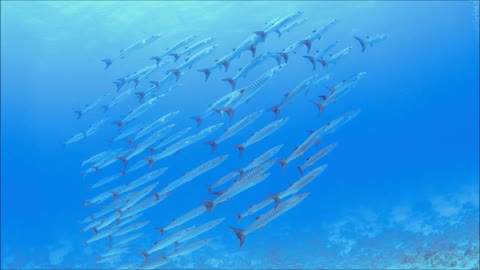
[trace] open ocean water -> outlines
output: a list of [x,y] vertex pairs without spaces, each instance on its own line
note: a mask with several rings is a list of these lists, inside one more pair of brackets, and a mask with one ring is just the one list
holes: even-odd
[[[135,269],[142,268],[249,269],[380,269],[479,269],[479,55],[478,1],[363,1],[343,2],[311,1],[175,2],[1,1],[1,269]],[[236,216],[263,200],[268,206],[241,219]],[[231,172],[234,178],[210,191],[206,187]],[[269,158],[248,167],[251,161],[278,145]],[[235,91],[224,78],[236,78]],[[218,141],[215,152],[205,141]],[[281,104],[277,118],[270,108]],[[311,162],[302,175],[297,167]],[[246,146],[241,156],[234,145]],[[315,161],[315,155],[324,149],[325,155]],[[270,194],[280,194],[276,206]],[[200,127],[192,117],[201,115]],[[280,159],[290,161],[283,170]],[[162,236],[157,228],[167,230]]]

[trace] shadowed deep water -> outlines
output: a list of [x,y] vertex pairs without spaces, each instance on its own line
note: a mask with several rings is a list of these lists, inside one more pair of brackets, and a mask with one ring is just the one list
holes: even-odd
[[[150,248],[153,242],[162,239],[154,228],[163,226],[210,198],[206,186],[231,171],[245,166],[258,155],[279,144],[285,144],[275,157],[285,158],[310,135],[307,130],[315,129],[351,110],[361,109],[359,116],[322,141],[321,146],[337,142],[337,147],[309,170],[328,162],[328,168],[302,191],[311,194],[299,205],[270,223],[262,230],[248,235],[243,247],[239,249],[238,240],[226,225],[245,229],[256,217],[251,215],[239,224],[234,215],[264,199],[266,194],[279,193],[301,177],[295,167],[317,151],[312,149],[299,159],[292,161],[284,172],[276,163],[265,181],[184,225],[198,225],[223,216],[223,223],[195,239],[214,238],[207,246],[187,256],[172,260],[164,268],[465,268],[478,267],[479,235],[479,75],[478,2],[421,1],[389,2],[366,1],[344,2],[216,2],[1,2],[1,15],[1,268],[115,268],[129,262],[142,263],[143,259],[137,250]],[[96,174],[80,175],[80,162],[97,153],[113,147],[128,147],[126,140],[109,147],[108,140],[117,135],[117,127],[111,124],[140,104],[134,96],[106,113],[98,106],[77,120],[74,112],[106,93],[117,95],[112,81],[153,63],[149,58],[159,54],[174,43],[192,34],[200,35],[195,41],[212,36],[219,47],[180,77],[178,86],[135,122],[150,122],[169,112],[181,110],[174,120],[176,132],[191,125],[189,136],[212,124],[223,122],[225,126],[206,138],[159,162],[154,168],[168,166],[168,171],[156,180],[160,182],[158,189],[209,159],[225,154],[230,156],[224,163],[176,190],[164,201],[145,212],[139,220],[151,220],[141,231],[142,237],[131,243],[129,252],[110,264],[96,264],[96,254],[103,252],[109,240],[103,239],[84,248],[82,244],[93,232],[80,233],[77,222],[94,211],[79,204],[99,193],[86,189],[97,181],[123,169],[120,160]],[[311,55],[336,39],[340,42],[334,51],[352,45],[353,49],[345,58],[325,69],[318,64],[316,71],[304,57],[307,47],[303,46],[290,56],[286,69],[248,102],[235,111],[233,123],[253,112],[274,106],[301,81],[314,74],[335,74],[324,86],[332,86],[361,71],[367,74],[350,93],[329,106],[320,115],[312,100],[329,91],[322,85],[311,90],[307,97],[301,95],[281,110],[280,117],[290,117],[286,125],[265,139],[247,148],[241,157],[232,145],[243,142],[255,131],[273,121],[273,113],[265,111],[259,119],[230,139],[220,144],[213,155],[203,141],[217,138],[231,123],[215,115],[205,119],[200,129],[190,117],[204,111],[209,104],[231,91],[230,85],[220,79],[232,76],[252,59],[249,50],[233,61],[228,71],[214,70],[207,82],[197,69],[209,66],[275,17],[288,15],[300,9],[307,22],[279,37],[273,32],[257,49],[257,54],[280,51],[335,18],[339,23],[312,45]],[[165,34],[159,40],[105,69],[100,59],[111,57],[130,44],[157,33]],[[108,119],[95,135],[63,148],[59,144],[103,117]],[[367,48],[363,54],[353,35],[370,36],[386,33],[389,37],[385,41]],[[238,88],[246,86],[276,63],[269,60],[238,81]],[[145,167],[99,189],[104,191],[144,175],[148,171]],[[148,79],[161,79],[164,71],[175,66],[171,64]],[[149,153],[141,153],[134,161],[147,157]],[[174,247],[169,247],[162,255],[170,253]],[[134,86],[130,82],[121,91]],[[149,86],[145,81],[138,88]]]

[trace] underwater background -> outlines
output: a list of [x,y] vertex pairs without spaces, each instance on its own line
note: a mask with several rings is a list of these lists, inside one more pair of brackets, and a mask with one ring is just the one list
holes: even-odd
[[[144,258],[138,251],[147,249],[163,237],[154,228],[163,226],[213,197],[205,187],[233,170],[240,169],[273,146],[284,144],[275,157],[285,158],[309,136],[308,130],[316,129],[350,111],[361,110],[356,118],[322,140],[321,145],[337,143],[336,149],[313,165],[329,164],[324,172],[300,192],[311,192],[304,201],[248,237],[241,248],[236,236],[226,225],[244,229],[254,221],[255,214],[238,223],[235,215],[266,198],[266,194],[279,193],[301,177],[296,167],[319,150],[311,149],[283,170],[277,163],[272,167],[268,179],[186,224],[199,225],[218,218],[226,218],[222,223],[198,238],[213,238],[206,246],[190,254],[172,259],[161,268],[436,268],[479,269],[479,58],[478,1],[363,1],[341,2],[315,1],[169,2],[86,2],[25,2],[1,1],[1,269],[66,268],[117,268],[128,263],[142,265]],[[108,140],[118,135],[118,128],[110,123],[121,119],[140,104],[134,96],[106,113],[98,106],[78,119],[74,112],[105,94],[118,95],[113,80],[154,63],[149,58],[159,54],[172,44],[196,33],[201,39],[215,35],[218,48],[179,78],[180,85],[159,100],[153,108],[134,121],[148,123],[169,112],[181,111],[172,121],[176,131],[191,126],[189,136],[215,123],[224,123],[224,127],[202,140],[155,164],[155,168],[169,167],[158,179],[161,187],[214,157],[229,154],[225,162],[174,191],[168,198],[146,211],[139,220],[150,220],[140,231],[142,235],[128,244],[129,251],[106,263],[98,264],[96,255],[105,252],[108,240],[102,239],[85,247],[82,243],[94,234],[90,231],[82,232],[78,223],[95,210],[80,205],[99,192],[86,189],[99,180],[124,169],[120,160],[99,172],[82,176],[80,163],[99,152],[118,147],[130,147],[125,140],[110,146]],[[274,32],[258,45],[256,54],[280,51],[336,18],[338,24],[312,45],[311,55],[333,41],[339,40],[338,49],[353,45],[351,52],[336,64],[312,69],[305,45],[291,55],[284,71],[234,114],[232,122],[215,114],[204,120],[200,128],[191,117],[202,113],[210,104],[231,91],[231,86],[221,79],[231,76],[252,59],[250,51],[233,60],[227,73],[224,69],[213,70],[208,80],[197,70],[211,65],[255,31],[261,30],[270,19],[287,15],[300,10],[307,22],[278,37]],[[285,125],[265,139],[247,148],[241,157],[232,145],[244,142],[254,132],[275,120],[273,113],[266,111],[251,125],[217,147],[213,155],[204,141],[218,138],[223,130],[250,113],[276,105],[302,80],[316,73],[334,75],[331,79],[282,108],[278,118],[290,117]],[[326,89],[359,72],[367,73],[349,94],[329,106],[321,113],[311,101],[327,93]],[[132,43],[158,33],[165,34],[160,39],[106,68],[101,59],[112,57]],[[104,117],[108,119],[92,137],[62,147],[61,143]],[[370,36],[387,33],[387,40],[362,50],[354,36]],[[274,61],[263,63],[237,83],[245,87],[274,65]],[[107,184],[111,188],[134,180],[150,171],[145,167]],[[167,68],[151,75],[150,80],[159,80]],[[157,254],[165,255],[174,250],[173,246]],[[143,152],[136,160],[148,157]],[[128,84],[119,93],[133,85]]]

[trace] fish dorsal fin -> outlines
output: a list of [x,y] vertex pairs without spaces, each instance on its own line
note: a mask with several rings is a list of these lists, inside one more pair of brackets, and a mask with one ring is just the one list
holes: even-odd
[[232,51],[235,51],[236,49],[237,48],[232,48]]
[[297,150],[298,148],[298,146],[294,147],[294,150]]
[[190,46],[186,46],[185,49],[188,49],[189,47]]
[[313,33],[316,33],[317,30],[315,30],[317,29],[313,30]]
[[289,93],[284,94],[285,97],[288,97],[289,95]]
[[240,71],[244,68],[241,67],[237,70]]
[[330,53],[329,55],[330,57],[334,55]]
[[172,222],[175,222],[176,220],[176,218],[172,219]]
[[368,39],[370,39],[370,37],[368,36],[365,37]]
[[293,186],[293,183],[291,183],[290,182],[289,187]]
[[261,217],[259,216],[258,216],[254,219],[257,220]]
[[306,160],[307,160],[307,161],[311,159],[309,156]]
[[186,62],[190,59],[188,58],[186,58],[185,61]]

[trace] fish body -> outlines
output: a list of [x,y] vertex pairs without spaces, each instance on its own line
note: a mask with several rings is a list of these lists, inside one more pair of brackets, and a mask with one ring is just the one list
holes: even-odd
[[105,69],[106,70],[112,64],[114,60],[119,59],[124,59],[125,57],[133,52],[138,50],[149,45],[164,35],[162,34],[156,34],[149,37],[136,42],[124,49],[120,50],[120,51],[119,55],[114,58],[108,59],[101,59],[103,60],[100,60],[106,64]]
[[336,147],[336,143],[333,143],[325,147],[320,150],[315,154],[307,159],[304,165],[300,166],[297,166],[298,169],[302,176],[305,169],[310,167],[314,164],[320,159],[326,155]]
[[177,116],[180,112],[181,111],[175,111],[170,113],[169,113],[159,118],[143,128],[142,129],[140,132],[138,132],[135,138],[135,140],[136,140],[142,137],[151,132],[157,128],[161,125],[166,123],[170,121]]
[[215,131],[223,125],[223,123],[218,123],[220,124],[215,124],[204,129],[198,133],[194,135],[192,135],[177,142],[167,147],[160,153],[156,155],[149,158],[148,159],[150,166],[152,166],[154,162],[160,159],[167,157],[196,142],[197,141],[202,139]]
[[203,247],[207,244],[213,239],[211,238],[206,239],[200,240],[185,246],[181,248],[175,249],[175,251],[167,256],[170,259],[177,257],[184,256],[190,254],[199,249]]
[[160,143],[153,147],[148,148],[151,151],[152,155],[155,151],[160,150],[165,146],[171,143],[179,138],[183,136],[190,131],[191,127],[188,127],[168,137],[160,142]]
[[347,55],[348,55],[351,50],[354,47],[350,46],[341,50],[334,54],[331,54],[329,58],[323,61],[325,62],[324,67],[328,66],[328,64],[335,64],[341,59]]
[[247,235],[254,231],[258,229],[259,230],[263,228],[267,224],[273,220],[294,207],[304,200],[309,194],[308,192],[301,194],[297,195],[281,203],[276,207],[272,209],[260,216],[258,216],[255,220],[247,229],[243,230],[229,226],[229,227],[236,235],[240,242],[240,248],[244,242]]
[[185,62],[176,68],[168,71],[166,72],[169,73],[169,72],[174,74],[176,78],[176,81],[178,81],[182,71],[192,68],[193,64],[194,64],[215,50],[218,46],[218,44],[211,46],[204,49],[200,51],[188,58],[187,58]]
[[197,49],[210,43],[216,39],[216,37],[208,37],[190,46],[185,47],[185,48],[182,52],[178,53],[174,53],[170,54],[175,60],[174,59],[175,62],[181,57],[184,55],[190,55],[192,51],[196,50]]
[[183,224],[206,212],[207,209],[205,205],[204,206],[203,204],[198,207],[190,211],[182,216],[178,218],[173,219],[171,223],[164,227],[162,227],[156,228],[160,231],[161,235],[162,235],[167,231],[182,225]]
[[246,77],[248,72],[249,72],[257,66],[264,62],[268,59],[272,58],[276,60],[278,66],[279,65],[281,64],[281,59],[279,55],[275,53],[273,53],[267,52],[255,58],[248,64],[242,68],[232,77],[223,79],[223,80],[228,82],[232,85],[232,90],[235,90],[238,79],[243,77],[244,78]]
[[302,144],[295,148],[294,152],[288,157],[284,159],[280,159],[276,161],[281,164],[283,170],[287,167],[288,163],[294,159],[300,157],[315,143],[319,144],[319,140],[321,140],[321,136],[323,131],[323,129],[321,128],[317,130],[311,133],[311,134]]
[[299,26],[303,24],[307,21],[307,18],[301,18],[303,19],[294,20],[288,23],[282,27],[275,31],[278,35],[280,37],[283,33],[288,32],[294,28]]
[[140,251],[140,253],[144,256],[145,262],[145,264],[148,260],[150,255],[155,252],[162,250],[171,245],[172,245],[187,234],[195,229],[195,225],[190,227],[186,228],[176,232],[175,233],[168,236],[160,241],[154,242],[153,246],[148,250],[146,251]]
[[114,233],[110,236],[115,237],[116,237],[124,235],[142,228],[149,224],[151,222],[147,220],[145,221],[143,221],[135,223],[127,227],[119,229]]
[[385,34],[381,34],[370,37],[368,35],[366,38],[362,38],[355,36],[354,37],[360,44],[362,48],[362,52],[364,52],[367,46],[367,45],[372,46],[376,44],[384,41],[387,37],[387,35]]
[[239,154],[241,155],[246,147],[260,141],[265,138],[279,129],[288,121],[288,117],[284,117],[271,123],[267,125],[261,129],[253,133],[247,141],[239,145],[235,145],[235,147],[239,150]]
[[284,70],[285,64],[282,64],[271,69],[264,73],[260,76],[251,84],[247,87],[235,91],[232,93],[239,92],[240,94],[231,99],[225,104],[223,108],[218,108],[226,112],[227,112],[231,120],[233,116],[234,110],[236,108],[240,105],[248,101],[263,88],[277,75]]
[[175,52],[178,49],[184,47],[189,43],[198,37],[198,35],[191,35],[169,47],[161,54],[150,59],[155,60],[157,64],[161,63],[165,56],[168,56]]
[[226,129],[222,135],[217,139],[213,141],[207,141],[206,144],[209,144],[212,148],[212,152],[211,150],[212,154],[216,148],[217,145],[222,142],[232,137],[240,131],[248,126],[254,122],[263,112],[263,110],[261,110],[246,116],[236,123],[230,127]]
[[117,157],[120,160],[124,163],[124,166],[126,166],[129,160],[142,152],[165,136],[170,130],[174,128],[175,124],[171,124],[171,125],[165,127],[155,133],[145,140],[138,144],[133,147],[133,150],[126,155]]
[[228,158],[228,155],[223,155],[216,158],[210,160],[204,163],[192,170],[184,174],[183,176],[171,183],[166,185],[162,191],[161,194],[170,192],[182,185],[189,182],[193,179],[202,174],[216,167]]
[[267,26],[267,27],[263,32],[265,36],[267,36],[271,33],[273,32],[277,32],[279,35],[280,37],[281,33],[278,33],[282,27],[284,27],[290,22],[291,22],[296,19],[301,15],[303,14],[303,11],[297,11],[297,12],[290,14],[282,18],[281,18]]
[[154,197],[150,197],[131,207],[125,210],[122,215],[120,219],[124,219],[133,216],[142,212],[154,206],[163,200],[169,195],[167,194],[159,195],[158,193],[154,193]]
[[268,160],[276,154],[283,146],[283,144],[280,144],[268,150],[264,153],[253,160],[249,164],[249,165],[244,168],[241,173],[243,174],[243,173],[247,172],[253,168],[257,167],[258,165],[262,164]]
[[92,124],[85,132],[86,137],[90,136],[97,132],[99,128],[102,124],[106,122],[106,118],[104,118]]
[[178,239],[175,243],[177,245],[182,242],[184,242],[208,231],[219,225],[219,224],[223,222],[224,218],[221,218],[214,220],[201,225],[188,232]]
[[114,194],[114,196],[117,196],[127,192],[145,184],[157,178],[167,171],[168,167],[164,167],[151,172],[146,174],[131,182],[129,182],[125,184],[110,191],[111,194]]
[[358,81],[364,77],[366,73],[364,72],[360,72],[355,75],[351,76],[350,78],[346,79],[339,83],[334,87],[330,88],[330,95],[320,96],[323,100],[317,100],[313,101],[318,107],[320,113],[322,113],[325,107],[331,103],[335,103],[338,99],[342,97],[348,93],[357,85]]
[[116,173],[99,181],[93,185],[92,184],[91,189],[94,189],[98,187],[102,186],[115,180],[119,178],[124,174],[120,173]]
[[127,123],[135,119],[142,114],[152,107],[152,106],[158,99],[158,97],[155,97],[143,103],[139,106],[133,110],[124,118],[120,121],[114,122],[119,128],[121,128]]
[[213,191],[211,190],[213,189],[224,184],[238,175],[240,175],[241,174],[237,171],[233,171],[228,174],[220,178],[213,184],[208,186],[209,192]]

